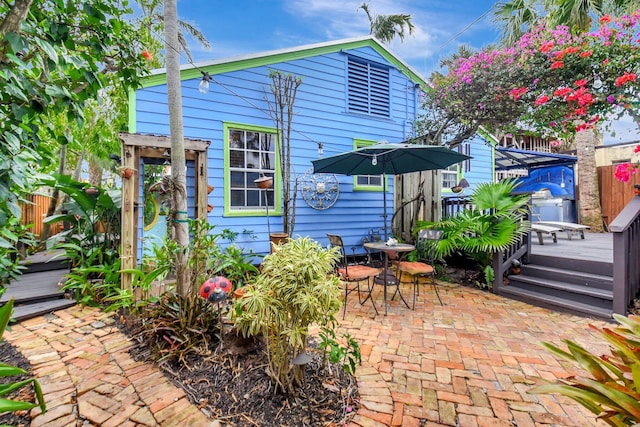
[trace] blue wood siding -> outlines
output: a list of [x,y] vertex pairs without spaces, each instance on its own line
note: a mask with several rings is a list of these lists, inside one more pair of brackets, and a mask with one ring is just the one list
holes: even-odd
[[[417,85],[370,46],[346,52],[337,52],[219,74],[214,74],[208,94],[198,92],[199,79],[182,80],[184,132],[186,138],[211,140],[208,152],[208,182],[215,187],[207,201],[215,207],[207,218],[219,230],[227,228],[240,233],[237,243],[258,253],[269,252],[266,216],[225,217],[223,213],[225,184],[224,180],[223,123],[230,122],[256,126],[274,127],[264,96],[271,96],[269,71],[276,70],[302,77],[296,101],[292,136],[292,174],[302,177],[312,166],[311,161],[318,157],[318,143],[322,143],[325,156],[353,150],[354,139],[402,141],[410,134],[412,121],[416,118]],[[382,228],[383,194],[378,191],[353,191],[353,177],[339,175],[340,193],[337,202],[327,210],[316,210],[308,206],[298,193],[294,236],[309,236],[327,246],[326,232],[341,234],[347,247],[357,246],[357,252],[364,252],[359,241],[373,228]],[[346,63],[348,54],[390,66],[390,117],[384,118],[347,112],[346,97]],[[141,89],[136,92],[135,113],[136,133],[169,135],[166,84]],[[393,180],[389,179],[387,198],[388,218],[393,214]],[[282,231],[282,217],[273,215],[270,219],[271,232]]]

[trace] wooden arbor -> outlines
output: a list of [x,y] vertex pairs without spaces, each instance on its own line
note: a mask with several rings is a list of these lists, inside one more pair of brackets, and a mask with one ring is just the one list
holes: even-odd
[[[164,136],[119,133],[122,144],[121,168],[122,182],[122,220],[121,243],[121,269],[135,269],[137,265],[138,243],[140,210],[142,203],[140,191],[141,185],[140,168],[144,159],[166,159],[166,154],[171,148],[170,137]],[[184,140],[186,162],[193,161],[195,168],[195,180],[193,184],[195,188],[195,200],[188,201],[189,206],[194,206],[195,218],[205,218],[207,214],[207,151],[211,141],[188,139]],[[126,289],[131,289],[132,283],[132,274],[121,274],[121,288]],[[132,170],[133,174],[129,174]]]

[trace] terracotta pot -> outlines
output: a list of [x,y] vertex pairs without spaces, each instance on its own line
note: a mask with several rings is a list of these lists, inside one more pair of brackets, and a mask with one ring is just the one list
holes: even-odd
[[126,179],[127,179],[131,178],[134,174],[134,169],[130,168],[126,168],[121,171],[121,176]]
[[273,184],[273,178],[264,176],[255,180],[254,181],[258,188],[265,189],[271,188]]
[[98,188],[93,187],[89,187],[89,188],[84,189],[85,194],[92,196],[98,195],[100,191]]
[[274,245],[277,245],[286,242],[287,238],[289,237],[287,233],[271,233],[270,235],[271,249],[271,253],[275,252],[274,251]]

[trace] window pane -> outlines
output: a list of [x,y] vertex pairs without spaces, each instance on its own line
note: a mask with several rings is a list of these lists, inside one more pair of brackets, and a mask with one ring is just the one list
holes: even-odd
[[235,150],[230,150],[229,156],[230,160],[230,167],[244,168],[244,153],[243,151]]
[[[275,177],[276,139],[274,134],[254,131],[246,131],[238,129],[229,129],[229,185],[231,189],[231,210],[240,211],[250,209],[263,209],[265,205],[264,191],[258,189],[254,181],[262,176]],[[274,209],[273,200],[273,190],[268,190],[269,208]]]

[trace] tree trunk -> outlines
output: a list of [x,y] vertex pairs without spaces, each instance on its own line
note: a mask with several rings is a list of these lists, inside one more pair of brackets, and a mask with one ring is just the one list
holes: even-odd
[[180,48],[177,25],[177,0],[165,0],[164,8],[165,46],[169,118],[171,142],[171,169],[172,173],[173,199],[172,206],[175,212],[172,225],[174,229],[173,238],[181,250],[177,252],[176,267],[176,289],[179,294],[185,296],[190,292],[189,285],[190,284],[188,267],[189,251],[188,216],[187,212],[186,187],[184,136],[182,110],[180,70],[179,56]]
[[599,195],[596,164],[595,157],[595,148],[599,143],[599,138],[593,130],[587,129],[576,134],[575,143],[577,158],[578,194],[578,222],[590,226],[593,231],[603,231],[602,222],[602,215]]

